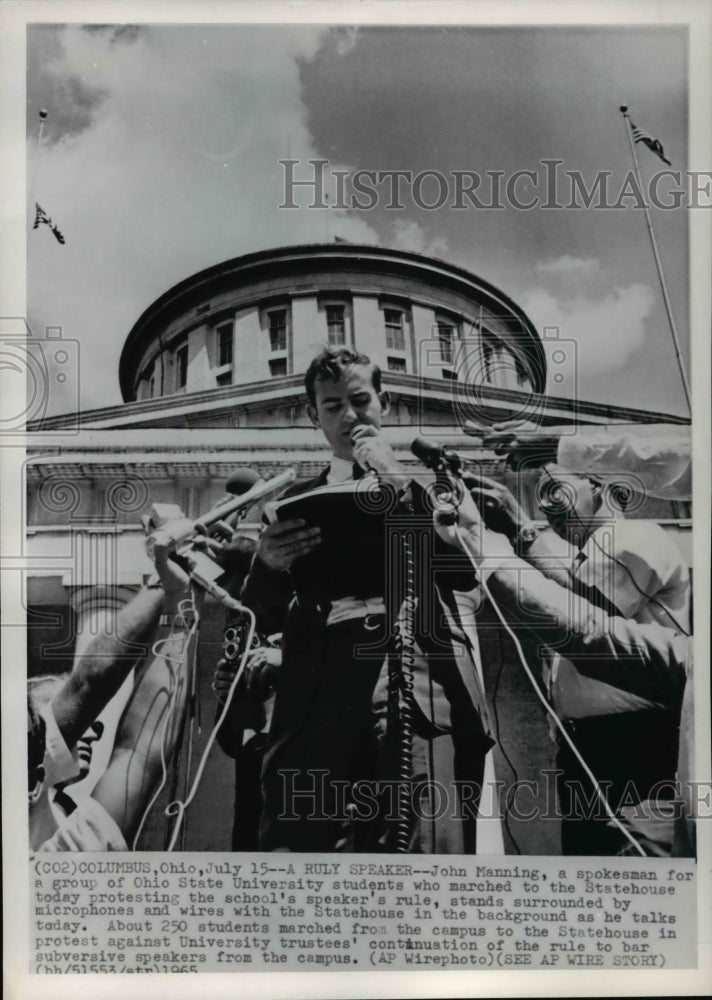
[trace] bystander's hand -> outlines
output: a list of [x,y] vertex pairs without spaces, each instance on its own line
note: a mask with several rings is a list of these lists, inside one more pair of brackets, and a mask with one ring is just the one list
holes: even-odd
[[524,466],[533,467],[556,461],[560,435],[543,430],[535,425],[516,421],[504,422],[487,427],[480,426],[469,420],[464,427],[465,433],[474,438],[485,448],[491,449],[498,455],[506,457],[507,465],[511,468],[517,470]]
[[258,648],[251,653],[246,666],[246,688],[249,693],[261,699],[266,698],[274,688],[277,673],[282,661],[282,653],[280,648],[266,646]]
[[180,604],[189,597],[189,578],[186,572],[178,566],[176,562],[169,558],[171,547],[171,526],[173,522],[169,522],[164,529],[153,533],[151,551],[155,568],[160,580],[164,593],[164,613],[176,616],[178,612]]
[[496,532],[503,534],[512,541],[517,535],[521,527],[530,521],[526,513],[506,486],[478,473],[468,472],[465,478],[467,487],[476,503],[487,527]]
[[[453,547],[473,553],[479,554],[481,550],[484,525],[481,515],[474,501],[468,492],[464,491],[461,503],[456,508],[451,504],[442,504],[434,511],[434,526],[441,539]],[[467,535],[466,544],[463,544],[462,535]]]

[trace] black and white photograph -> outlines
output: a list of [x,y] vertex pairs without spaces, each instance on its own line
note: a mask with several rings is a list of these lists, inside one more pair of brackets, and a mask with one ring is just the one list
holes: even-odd
[[309,980],[332,996],[387,996],[410,995],[579,995],[622,990],[636,996],[709,992],[709,637],[710,9],[702,4],[583,5],[451,4],[303,5],[130,5],[92,4],[9,4],[4,13],[15,48],[1,123],[8,140],[2,323],[4,746],[13,759],[11,828],[23,895],[13,996],[73,996],[92,975],[105,991],[145,995],[157,976],[190,994],[197,973],[246,974],[211,978],[218,995],[261,996],[260,973],[281,973],[272,996],[308,996]]

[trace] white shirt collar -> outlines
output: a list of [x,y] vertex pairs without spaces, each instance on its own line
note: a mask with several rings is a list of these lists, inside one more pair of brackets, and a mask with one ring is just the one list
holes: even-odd
[[336,484],[349,481],[353,478],[353,460],[345,460],[335,455],[331,456],[330,469],[326,480],[328,484]]

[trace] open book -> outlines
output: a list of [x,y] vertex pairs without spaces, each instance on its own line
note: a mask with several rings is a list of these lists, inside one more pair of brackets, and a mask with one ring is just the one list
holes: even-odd
[[393,488],[381,486],[374,477],[367,476],[360,480],[319,487],[301,494],[276,501],[266,506],[265,511],[270,518],[282,521],[295,518],[302,518],[308,526],[318,526],[321,530],[321,543],[314,551],[294,561],[291,571],[298,593],[322,600],[331,600],[346,596],[377,596],[385,593],[385,552],[387,541],[386,515],[394,509],[396,497]]

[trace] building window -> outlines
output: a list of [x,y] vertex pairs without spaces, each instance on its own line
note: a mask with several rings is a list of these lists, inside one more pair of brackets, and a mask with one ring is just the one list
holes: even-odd
[[460,330],[459,325],[456,321],[445,316],[436,316],[437,335],[439,343],[440,355],[441,362],[452,365],[454,362],[454,345],[459,336]]
[[405,359],[388,356],[387,361],[388,371],[406,373],[406,363]]
[[148,398],[153,398],[155,393],[155,374],[151,374],[151,375],[148,381]]
[[186,343],[175,352],[176,361],[177,385],[178,388],[185,387],[187,383],[188,361],[188,346]]
[[327,304],[325,308],[327,328],[327,338],[329,346],[338,347],[346,345],[346,318],[344,305],[331,304]]
[[442,378],[448,380],[457,380],[458,376],[456,372],[450,369],[442,369]]
[[404,313],[402,309],[392,308],[384,308],[384,317],[386,336],[386,345],[389,350],[401,351],[405,351],[405,332]]
[[440,357],[443,362],[449,364],[453,364],[453,327],[440,324],[438,324],[438,336],[440,347]]
[[233,362],[233,323],[227,323],[220,326],[216,329],[218,345],[218,366],[231,365]]
[[277,359],[271,359],[269,362],[270,373],[271,377],[286,376],[287,374],[287,358],[279,358]]
[[335,292],[327,296],[320,295],[318,299],[318,312],[323,315],[323,322],[326,329],[326,342],[330,348],[337,349],[353,345],[353,317],[351,297],[348,293]]
[[228,371],[220,374],[216,376],[216,382],[218,387],[228,386],[232,384],[232,371]]
[[272,309],[268,313],[268,326],[270,338],[270,348],[271,352],[284,351],[287,349],[287,308]]

